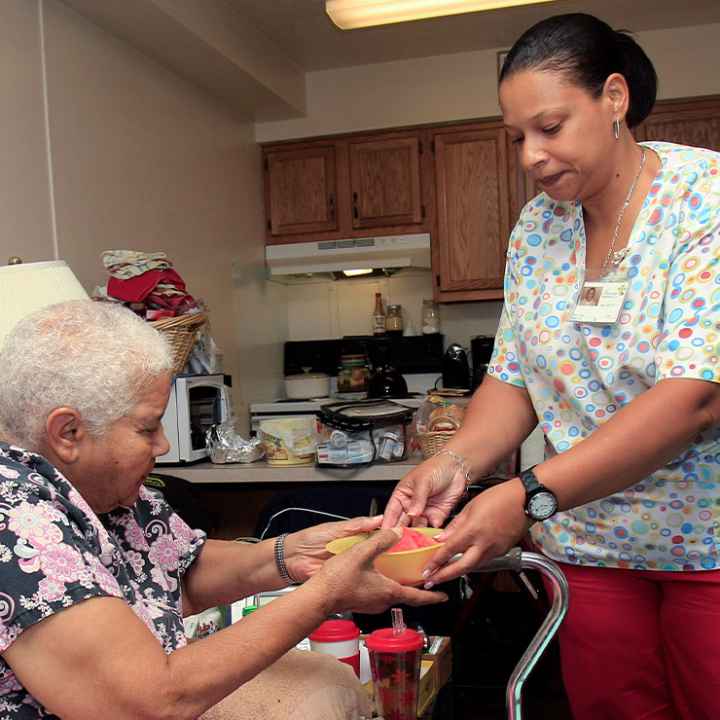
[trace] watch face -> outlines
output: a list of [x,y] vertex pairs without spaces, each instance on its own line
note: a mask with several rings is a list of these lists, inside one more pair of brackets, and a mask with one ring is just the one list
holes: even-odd
[[557,511],[557,502],[553,494],[549,492],[541,491],[532,496],[528,502],[527,511],[531,518],[538,520],[545,520],[552,516]]

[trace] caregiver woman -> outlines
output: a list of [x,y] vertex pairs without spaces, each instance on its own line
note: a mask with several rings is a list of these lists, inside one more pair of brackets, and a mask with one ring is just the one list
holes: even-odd
[[[487,474],[525,439],[539,421],[546,440],[546,460],[521,476],[481,492],[440,534],[447,541],[428,568],[426,588],[465,572],[516,544],[529,528],[535,546],[561,564],[570,584],[570,612],[560,631],[563,676],[575,720],[715,720],[720,715],[720,576],[716,534],[720,515],[720,385],[720,264],[720,154],[656,141],[638,145],[630,131],[648,116],[656,97],[656,74],[650,61],[633,39],[589,15],[573,14],[549,18],[528,30],[509,51],[500,79],[499,96],[506,128],[518,148],[522,163],[541,191],[524,209],[510,239],[505,280],[505,302],[488,375],[472,400],[464,424],[443,452],[422,464],[399,483],[385,511],[385,527],[400,521],[440,526],[464,491],[467,480]],[[577,303],[584,289],[596,286],[600,301],[589,309]],[[456,552],[464,552],[462,560],[445,565]]]

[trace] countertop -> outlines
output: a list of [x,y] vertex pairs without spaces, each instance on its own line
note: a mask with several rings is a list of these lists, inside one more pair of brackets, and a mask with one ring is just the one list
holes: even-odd
[[190,465],[157,465],[154,469],[154,473],[175,476],[195,484],[262,484],[285,483],[352,482],[395,482],[403,477],[422,461],[418,456],[402,462],[392,463],[379,463],[353,469],[320,467],[313,465],[280,467],[268,465],[264,460],[252,463],[218,464],[203,462]]

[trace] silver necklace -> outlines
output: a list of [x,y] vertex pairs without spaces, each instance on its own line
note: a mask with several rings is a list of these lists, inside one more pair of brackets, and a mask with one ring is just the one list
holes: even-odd
[[614,250],[619,234],[625,212],[629,205],[645,164],[646,156],[646,151],[644,147],[641,147],[641,156],[639,169],[631,185],[618,215],[611,242],[607,255],[603,263],[602,268],[604,269],[610,266],[616,266],[620,264],[629,250],[629,245],[617,251]]

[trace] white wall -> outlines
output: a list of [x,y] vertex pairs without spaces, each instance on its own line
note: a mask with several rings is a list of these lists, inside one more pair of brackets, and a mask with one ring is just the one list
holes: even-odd
[[[207,94],[55,0],[5,0],[0,7],[0,84],[4,101],[0,190],[3,230],[0,234],[0,257],[16,254],[27,260],[65,259],[88,290],[107,279],[99,258],[101,250],[115,248],[167,251],[191,292],[209,304],[213,333],[225,354],[227,369],[235,377],[235,407],[244,420],[247,403],[274,394],[281,371],[281,344],[288,332],[285,305],[273,298],[284,293],[258,278],[264,251],[261,164],[252,124],[239,120]],[[46,55],[48,134],[43,121],[42,45]],[[51,218],[53,204],[56,211],[57,249],[54,245]]]

